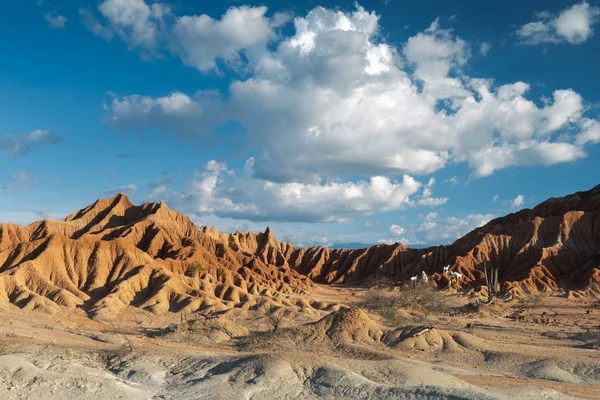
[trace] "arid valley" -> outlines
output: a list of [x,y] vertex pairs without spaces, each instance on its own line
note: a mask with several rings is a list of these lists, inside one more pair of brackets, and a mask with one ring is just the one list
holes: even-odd
[[3,0],[0,20],[0,400],[600,400],[600,0],[77,0]]
[[[208,227],[197,227],[186,217],[159,202],[135,206],[122,194],[99,200],[59,221],[43,220],[25,227],[8,223],[0,226],[0,398],[6,399],[310,399],[314,398],[387,399],[537,399],[600,398],[600,307],[598,285],[600,278],[600,186],[587,191],[545,201],[537,206],[495,219],[448,246],[412,250],[398,243],[353,250],[297,247],[275,239],[270,231],[222,233]],[[498,269],[498,291],[488,302],[485,266]]]

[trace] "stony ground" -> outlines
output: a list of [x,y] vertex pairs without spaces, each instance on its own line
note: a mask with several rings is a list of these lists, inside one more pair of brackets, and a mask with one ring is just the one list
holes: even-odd
[[[157,316],[132,308],[110,321],[100,322],[89,319],[84,312],[66,312],[53,315],[38,311],[24,311],[12,306],[0,311],[0,398],[5,399],[261,399],[364,398],[537,399],[600,398],[600,311],[591,299],[571,300],[561,295],[530,299],[519,303],[498,301],[495,305],[468,312],[461,307],[468,299],[448,293],[448,304],[445,312],[391,323],[367,308],[355,312],[283,313],[274,332],[273,320],[260,312],[237,309],[206,318],[196,315],[168,314]],[[314,300],[344,303],[349,306],[362,305],[369,292],[360,288],[321,287],[312,294]]]

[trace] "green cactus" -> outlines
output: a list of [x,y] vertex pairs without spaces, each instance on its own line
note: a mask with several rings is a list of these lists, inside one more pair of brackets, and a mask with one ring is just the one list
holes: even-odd
[[488,271],[487,264],[488,263],[484,262],[484,272],[487,286],[488,290],[488,303],[491,303],[494,299],[499,291],[498,272],[498,267],[490,266],[489,273]]

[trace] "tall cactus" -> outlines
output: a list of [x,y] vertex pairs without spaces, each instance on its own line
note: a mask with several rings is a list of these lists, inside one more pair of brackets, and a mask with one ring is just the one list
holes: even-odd
[[498,274],[498,267],[491,266],[488,273],[487,262],[484,261],[484,270],[487,288],[488,288],[488,303],[491,303],[499,291]]

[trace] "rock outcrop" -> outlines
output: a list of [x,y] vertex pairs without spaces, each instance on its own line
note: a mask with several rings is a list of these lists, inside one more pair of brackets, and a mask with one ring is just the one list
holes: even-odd
[[410,249],[401,244],[372,246],[366,249],[330,249],[319,247],[300,249],[286,243],[277,242],[266,234],[255,235],[242,233],[227,235],[229,243],[235,243],[234,248],[243,248],[255,254],[263,261],[276,265],[287,266],[320,283],[357,283],[372,275],[388,276],[400,282],[425,271],[438,284],[447,285],[447,277],[442,273],[444,265],[464,275],[464,284],[478,288],[484,281],[483,262],[499,267],[499,278],[504,293],[515,296],[539,291],[563,289],[579,291],[596,291],[600,278],[600,185],[588,191],[580,192],[560,198],[552,198],[531,209],[526,209],[491,221],[484,226],[474,230],[450,245],[432,247],[424,249]]
[[9,223],[0,225],[0,304],[8,302],[26,309],[40,308],[54,313],[61,306],[84,309],[93,317],[111,317],[132,305],[156,313],[232,308],[256,308],[268,305],[326,308],[332,305],[313,302],[301,296],[314,288],[314,282],[328,284],[356,284],[371,276],[388,276],[399,282],[424,271],[436,284],[447,285],[447,279],[441,270],[447,265],[464,275],[463,285],[477,289],[484,283],[483,262],[499,267],[499,277],[504,293],[517,296],[542,290],[566,289],[579,294],[595,292],[600,281],[600,185],[591,190],[545,201],[533,209],[527,209],[496,219],[464,236],[451,245],[412,250],[401,244],[373,246],[365,249],[297,248],[289,243],[276,241],[268,227],[264,233],[242,232],[227,234],[208,227],[198,227],[187,217],[168,208],[164,203],[135,206],[122,194],[100,200],[60,221],[40,221],[25,227]]

